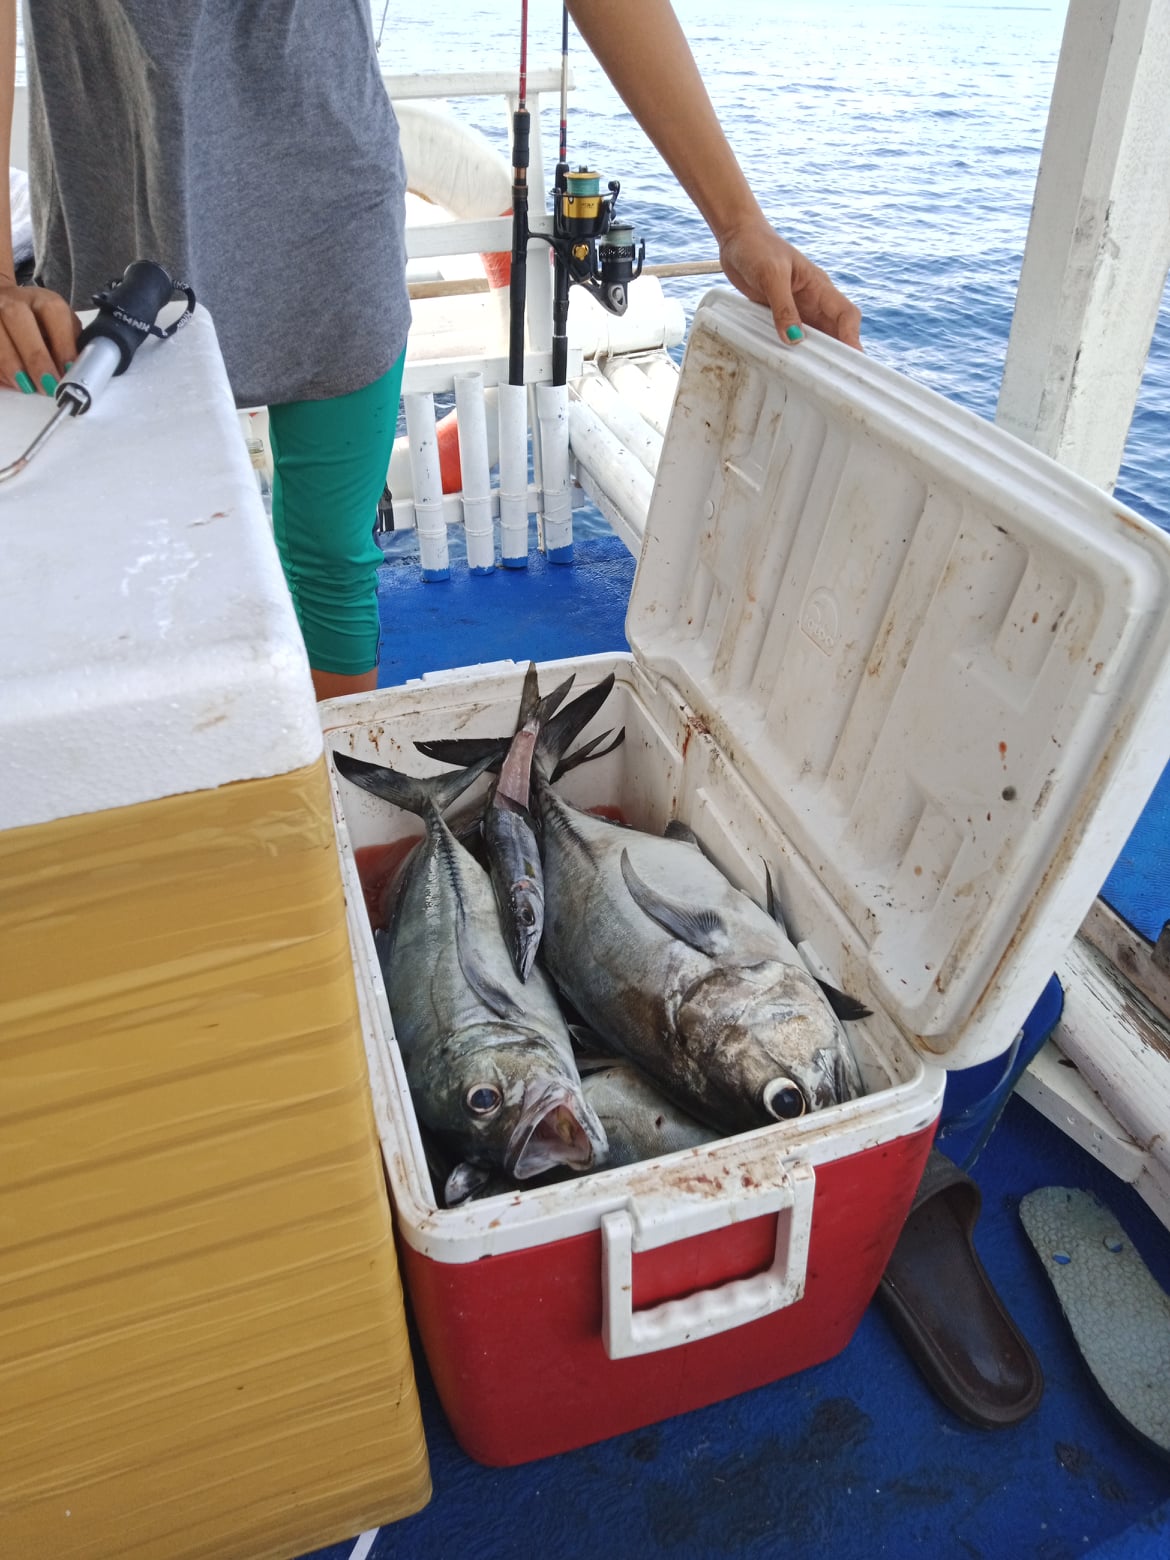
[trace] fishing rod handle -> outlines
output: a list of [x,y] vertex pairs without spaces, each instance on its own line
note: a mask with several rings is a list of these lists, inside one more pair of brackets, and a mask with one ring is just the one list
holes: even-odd
[[[107,340],[117,347],[120,359],[113,371],[114,377],[125,372],[136,350],[150,334],[165,339],[189,319],[194,307],[194,294],[185,284],[177,283],[161,265],[149,260],[135,260],[127,267],[122,278],[92,296],[99,313],[82,331],[78,344],[80,350],[97,340]],[[182,319],[163,332],[155,324],[158,314],[177,290],[186,292],[189,307]]]

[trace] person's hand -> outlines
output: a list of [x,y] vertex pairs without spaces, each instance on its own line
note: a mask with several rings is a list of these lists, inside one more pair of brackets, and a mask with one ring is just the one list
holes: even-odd
[[52,394],[68,363],[75,358],[80,322],[64,298],[43,288],[18,286],[10,282],[0,284],[0,385],[30,393]]
[[834,286],[827,274],[761,220],[727,234],[720,243],[720,256],[727,279],[750,300],[770,307],[780,339],[792,342],[800,339],[802,325],[810,326],[860,350],[861,311]]

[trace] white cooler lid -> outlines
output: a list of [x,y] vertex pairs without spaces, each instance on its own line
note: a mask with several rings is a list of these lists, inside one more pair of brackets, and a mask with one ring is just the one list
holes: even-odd
[[957,1068],[1003,1052],[1061,959],[1170,756],[1170,538],[1110,497],[1010,435],[862,355],[815,334],[795,350],[780,345],[768,312],[722,290],[708,294],[696,314],[655,486],[626,629],[641,664],[670,680],[700,715],[787,838],[805,884],[796,932],[868,982],[868,993],[920,1049]]
[[[291,771],[314,761],[323,747],[307,661],[209,316],[199,311],[171,341],[143,343],[126,373],[112,381],[90,411],[57,429],[26,470],[0,486],[0,830]],[[16,459],[52,414],[51,400],[0,390],[0,466]]]

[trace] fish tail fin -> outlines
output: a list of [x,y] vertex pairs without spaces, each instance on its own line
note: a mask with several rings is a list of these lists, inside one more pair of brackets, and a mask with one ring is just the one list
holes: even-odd
[[541,729],[536,745],[535,766],[546,779],[550,778],[558,765],[580,733],[601,708],[613,687],[616,676],[611,672],[606,678],[580,695],[558,712]]
[[[604,732],[584,743],[572,753],[561,759],[554,769],[550,778],[554,782],[566,773],[588,760],[603,757],[616,750],[625,741],[625,727],[617,729],[616,735],[611,731]],[[600,744],[612,737],[604,748]]]
[[[472,765],[485,757],[489,768],[500,769],[511,745],[512,736],[499,738],[454,738],[416,741],[414,745],[419,752],[440,762],[461,766]],[[535,663],[530,663],[524,686],[516,731],[521,731],[527,724],[536,732],[555,714],[573,682],[574,674],[542,698],[536,696]]]
[[495,746],[491,752],[481,756],[462,770],[427,778],[408,776],[387,766],[378,765],[335,751],[332,760],[337,772],[352,783],[410,812],[422,815],[432,806],[441,813],[490,767],[497,755]]
[[544,725],[556,712],[572,685],[576,674],[571,673],[567,679],[542,698],[540,694],[536,662],[530,662],[525,677],[516,729],[518,731],[529,725],[533,731]]

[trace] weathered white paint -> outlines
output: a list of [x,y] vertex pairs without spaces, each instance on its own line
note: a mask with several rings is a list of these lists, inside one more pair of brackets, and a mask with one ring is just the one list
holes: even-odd
[[[1063,1086],[1064,1102],[1050,1107],[1032,1084],[1021,1091],[1060,1127],[1132,1183],[1164,1223],[1170,1226],[1170,1052],[1166,1052],[1165,1030],[1155,1013],[1129,988],[1124,986],[1107,960],[1078,938],[1058,970],[1065,993],[1064,1012],[1051,1037],[1115,1122],[1114,1145],[1131,1140],[1137,1152],[1125,1167],[1103,1154],[1096,1133],[1102,1123],[1088,1112],[1076,1110],[1071,1079]],[[1052,1099],[1059,1098],[1049,1078]]]
[[1015,1092],[1123,1181],[1132,1183],[1140,1179],[1145,1153],[1123,1129],[1069,1058],[1050,1040],[1031,1062],[1018,1081]]
[[1170,0],[1074,0],[1069,7],[997,413],[997,422],[1107,490],[1116,480],[1170,260]]

